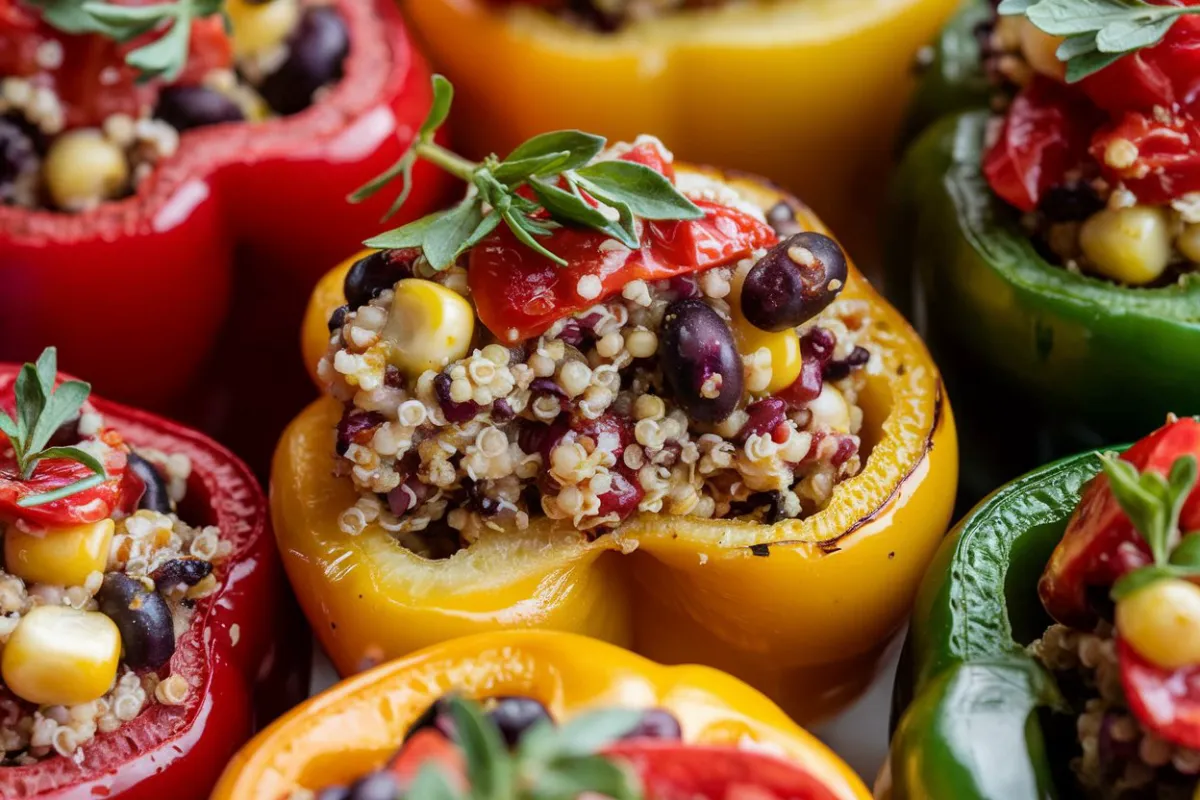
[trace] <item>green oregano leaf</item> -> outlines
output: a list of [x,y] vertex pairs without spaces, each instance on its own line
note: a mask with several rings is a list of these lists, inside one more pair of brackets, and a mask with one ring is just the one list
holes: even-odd
[[1118,601],[1156,581],[1175,576],[1175,570],[1168,566],[1149,565],[1132,571],[1119,578],[1112,588],[1110,595],[1114,601]]
[[443,270],[452,264],[462,245],[482,221],[483,216],[478,197],[469,197],[449,211],[443,214],[430,225],[424,237],[423,250],[426,258],[435,270]]
[[449,700],[451,717],[454,721],[457,740],[463,751],[467,764],[467,775],[474,796],[481,799],[509,797],[514,779],[514,768],[502,738],[496,726],[487,719],[477,704],[454,697]]
[[664,175],[644,165],[632,162],[615,160],[599,162],[580,169],[575,173],[582,187],[602,200],[613,200],[626,204],[635,215],[650,220],[681,219],[699,219],[704,217],[704,211],[682,195]]

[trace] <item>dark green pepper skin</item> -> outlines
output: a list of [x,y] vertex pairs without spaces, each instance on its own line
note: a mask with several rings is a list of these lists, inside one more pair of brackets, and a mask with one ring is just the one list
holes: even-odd
[[948,389],[963,410],[964,496],[971,501],[1010,477],[1067,452],[1129,439],[1162,423],[1167,413],[1192,414],[1200,411],[1200,274],[1194,273],[1167,287],[1149,289],[1125,287],[1069,271],[1046,261],[1020,229],[1017,212],[995,198],[979,170],[988,112],[975,111],[942,117],[910,148],[897,175],[890,202],[889,273],[913,279],[893,293],[915,321],[947,376]]
[[1061,538],[1084,485],[1100,470],[1096,450],[1046,466],[1001,488],[973,510],[944,541],[919,590],[902,667],[896,678],[891,754],[892,800],[1033,800],[1071,796],[1071,790],[1059,773],[1064,760],[1053,758],[1046,745],[1052,738],[1042,727],[1053,719],[1074,722],[1059,712],[1065,709],[1052,676],[1025,651],[1025,646],[1041,635],[1050,623],[1037,596],[1037,581],[1056,544]]

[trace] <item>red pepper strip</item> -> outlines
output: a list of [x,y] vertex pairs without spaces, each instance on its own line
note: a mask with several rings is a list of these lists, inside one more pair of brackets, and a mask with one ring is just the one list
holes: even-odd
[[655,740],[629,740],[606,749],[605,754],[626,761],[641,778],[648,800],[835,800],[837,795],[815,777],[798,766],[773,756],[726,747],[686,745],[678,742]]
[[1171,670],[1154,665],[1136,652],[1133,647],[1118,638],[1117,651],[1123,690],[1131,712],[1146,727],[1161,738],[1184,747],[1200,749],[1200,664]]
[[[1087,601],[1087,587],[1111,587],[1121,576],[1151,561],[1147,546],[1113,496],[1106,477],[1101,473],[1088,484],[1061,540],[1055,550],[1039,583],[1039,595],[1048,613],[1063,625],[1085,630],[1090,629],[1096,618]],[[1159,429],[1129,448],[1121,457],[1143,471],[1152,470],[1166,476],[1175,460],[1189,452],[1200,458],[1200,423],[1191,418],[1182,418]],[[1186,500],[1180,515],[1180,530],[1187,531],[1200,530],[1200,490],[1198,486]]]
[[[251,736],[256,708],[266,711],[265,698],[275,703],[277,687],[288,686],[294,703],[304,695],[295,689],[307,686],[308,638],[290,630],[280,599],[284,586],[269,526],[265,498],[249,469],[226,449],[203,436],[177,424],[134,409],[93,397],[92,404],[131,446],[187,455],[194,467],[182,513],[192,523],[217,525],[233,547],[232,553],[214,566],[222,586],[216,594],[198,601],[196,614],[165,671],[186,677],[192,689],[183,706],[154,705],[114,733],[101,733],[83,749],[83,763],[57,756],[29,765],[0,768],[0,796],[8,800],[69,800],[121,796],[122,800],[202,799],[207,796],[228,759]],[[0,364],[0,398],[10,396],[18,367]]]
[[1040,76],[1034,78],[1014,99],[1005,117],[999,136],[984,158],[983,171],[993,191],[1004,200],[1022,211],[1034,211],[1044,190],[1063,183],[1066,173],[1086,161],[1088,144],[1093,131],[1103,122],[1104,116],[1078,90]]
[[[1105,174],[1113,183],[1122,182],[1142,203],[1162,205],[1189,192],[1200,191],[1200,125],[1190,116],[1178,115],[1164,123],[1143,113],[1127,112],[1119,121],[1100,130],[1093,139],[1091,154],[1103,166]],[[1106,163],[1105,154],[1111,143],[1122,140],[1132,143],[1137,149],[1138,157],[1127,167],[1117,170]]]
[[[211,351],[235,298],[241,310],[240,327],[229,332],[230,349],[217,364],[227,378],[219,388],[240,387],[225,399],[235,402],[256,394],[245,387],[271,385],[275,371],[291,368],[301,382],[300,365],[262,356],[262,342],[289,339],[299,323],[309,290],[330,263],[342,259],[374,231],[392,198],[387,191],[360,206],[347,205],[345,195],[392,165],[407,145],[431,102],[428,66],[413,48],[396,6],[389,0],[339,0],[335,5],[347,24],[352,44],[341,82],[303,113],[262,123],[220,125],[184,132],[179,150],[139,185],[135,195],[77,215],[0,206],[0,360],[31,361],[49,341],[57,344],[63,366],[88,375],[100,393],[159,408],[181,395]],[[416,186],[400,220],[419,217],[437,208],[452,178],[422,163],[416,169]],[[234,408],[229,415],[245,427],[272,436],[277,432],[259,409]],[[279,411],[281,423],[294,411],[284,403]]]

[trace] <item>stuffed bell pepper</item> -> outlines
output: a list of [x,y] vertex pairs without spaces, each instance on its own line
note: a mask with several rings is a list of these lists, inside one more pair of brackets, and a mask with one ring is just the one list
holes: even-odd
[[[973,499],[1034,464],[1088,446],[1132,438],[1172,412],[1200,412],[1200,116],[1194,88],[1200,76],[1200,3],[1102,3],[1108,15],[1094,13],[1093,4],[1041,0],[970,6],[946,32],[914,113],[914,128],[932,122],[909,151],[894,184],[890,275],[897,293],[926,329],[935,356],[954,367],[951,389],[970,412],[964,419],[964,442],[979,441],[989,474],[970,487]],[[1019,433],[994,421],[1017,411]],[[964,469],[964,485],[971,479],[973,462]]]
[[624,800],[866,800],[870,795],[850,769],[761,694],[729,676],[702,666],[665,667],[608,644],[570,634],[526,631],[483,634],[444,643],[350,679],[293,710],[248,744],[230,764],[212,800],[421,800],[474,796],[523,798],[601,796]]
[[847,239],[856,258],[867,257],[859,249],[875,239],[880,179],[890,162],[892,140],[914,82],[909,65],[957,4],[956,0],[654,0],[404,0],[400,3],[435,65],[460,87],[466,100],[457,132],[471,156],[507,151],[538,131],[577,126],[622,141],[653,130],[685,159],[743,169],[770,176],[801,195]]
[[306,692],[309,653],[299,637],[285,649],[280,597],[284,587],[268,524],[265,499],[247,468],[220,445],[173,423],[90,396],[88,383],[57,377],[55,351],[48,348],[34,365],[0,365],[0,535],[4,555],[0,574],[0,795],[6,799],[110,797],[135,798],[206,798],[225,761],[251,736],[256,719],[289,706]]
[[[397,158],[429,103],[428,73],[392,4],[381,0],[190,0],[182,5],[125,2],[0,0],[0,286],[0,360],[32,360],[48,338],[58,342],[64,366],[88,374],[103,393],[142,405],[169,407],[234,441],[227,423],[239,425],[238,452],[259,436],[266,451],[295,407],[270,414],[282,393],[265,400],[243,389],[248,382],[304,381],[298,361],[247,357],[245,345],[289,335],[297,324],[312,286],[329,264],[373,230],[387,205],[345,208],[343,195]],[[438,178],[423,175],[408,214],[433,209]],[[101,330],[94,327],[98,309],[119,307],[125,312],[105,314]],[[212,354],[220,334],[228,345],[218,357]],[[213,373],[196,380],[207,358]]]
[[1028,800],[1059,797],[1192,799],[1200,786],[1200,491],[1197,487],[1200,421],[1175,418],[1121,454],[1090,452],[1046,466],[1000,489],[965,519],[941,549],[921,587],[895,696],[899,722],[894,734],[889,772],[880,782],[894,798]]
[[652,136],[614,145],[579,130],[542,134],[501,159],[471,162],[434,144],[430,133],[449,101],[449,84],[439,84],[439,107],[414,151],[472,182],[460,205],[367,242],[380,249],[329,274],[313,296],[304,345],[327,396],[306,409],[285,432],[274,461],[272,505],[285,564],[317,634],[343,675],[451,637],[502,627],[542,627],[586,633],[667,662],[707,663],[742,677],[804,719],[838,708],[867,682],[887,638],[900,622],[949,516],[957,466],[954,424],[936,368],[910,327],[874,293],[813,215],[796,201],[759,180],[681,164]]

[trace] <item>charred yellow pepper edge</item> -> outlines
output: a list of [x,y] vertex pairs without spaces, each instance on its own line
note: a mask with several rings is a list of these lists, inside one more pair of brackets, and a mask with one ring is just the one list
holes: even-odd
[[[869,372],[860,401],[866,414],[862,439],[871,452],[863,472],[839,486],[828,508],[804,521],[788,520],[769,527],[749,522],[638,514],[613,533],[588,544],[543,517],[523,533],[496,533],[441,562],[418,558],[377,525],[354,537],[339,531],[337,516],[356,499],[352,485],[331,475],[334,428],[342,409],[332,398],[321,399],[300,414],[284,434],[275,456],[271,498],[275,529],[287,571],[319,638],[342,675],[453,637],[508,627],[548,628],[585,634],[624,646],[663,663],[703,663],[730,672],[764,692],[802,723],[835,713],[857,697],[872,678],[886,642],[906,616],[920,578],[950,522],[958,468],[956,431],[939,373],[917,335],[852,266],[843,298],[863,299],[870,308],[866,346],[880,356],[880,370]],[[304,351],[311,369],[328,344],[327,317],[344,300],[340,286],[348,262],[326,277],[313,295],[304,330]],[[804,227],[825,232],[823,224],[795,199],[755,178],[706,170],[766,209],[786,199]]]
[[627,141],[648,130],[657,133],[683,160],[736,167],[772,177],[807,199],[850,243],[855,256],[864,260],[877,233],[874,213],[892,156],[893,142],[913,86],[916,53],[935,37],[959,0],[779,0],[678,12],[634,23],[613,34],[586,30],[533,7],[500,5],[487,0],[400,0],[402,9],[434,65],[452,80],[462,101],[456,104],[455,135],[470,155],[505,154],[525,139],[549,129],[576,128]]
[[477,697],[511,695],[530,696],[544,703],[556,719],[568,718],[585,710],[605,707],[664,708],[679,718],[687,743],[737,746],[747,739],[771,748],[820,779],[841,800],[870,800],[869,792],[852,770],[760,693],[726,674],[701,666],[665,667],[608,644],[574,635],[542,631],[509,631],[489,633],[439,644],[350,679],[300,705],[262,732],[236,755],[225,772],[211,800],[252,800],[287,797],[296,788],[318,789],[336,783],[344,783],[382,765],[398,748],[407,729],[436,698],[452,689]]

